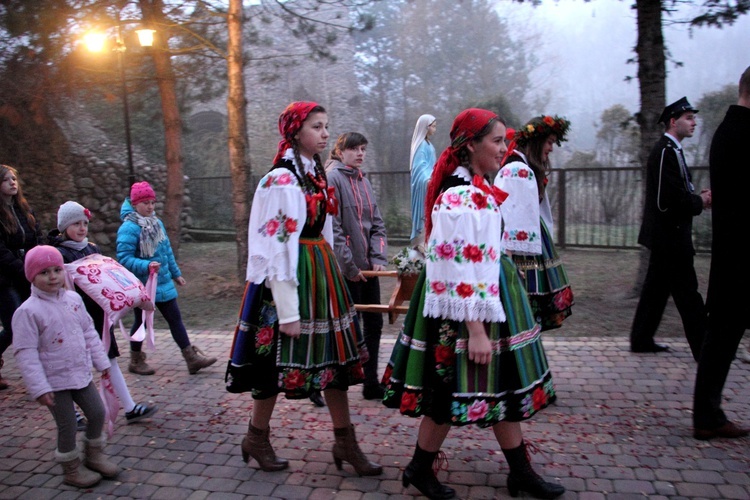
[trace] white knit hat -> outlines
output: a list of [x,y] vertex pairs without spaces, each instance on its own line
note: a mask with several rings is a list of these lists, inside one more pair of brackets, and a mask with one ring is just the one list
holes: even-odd
[[71,225],[79,221],[86,220],[90,220],[91,216],[90,211],[78,203],[73,201],[67,201],[59,207],[57,215],[57,228],[62,234]]

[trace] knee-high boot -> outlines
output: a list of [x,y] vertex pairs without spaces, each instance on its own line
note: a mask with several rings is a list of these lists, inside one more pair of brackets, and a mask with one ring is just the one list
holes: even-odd
[[433,463],[440,452],[428,452],[420,448],[417,443],[414,455],[411,461],[407,466],[403,474],[402,483],[405,488],[412,484],[424,495],[431,499],[438,500],[445,500],[455,498],[455,490],[440,483],[437,478],[433,470]]
[[520,446],[512,449],[502,449],[510,468],[510,472],[508,476],[507,485],[509,492],[512,497],[517,497],[521,491],[526,492],[537,498],[544,499],[553,499],[563,494],[566,490],[563,486],[553,483],[547,482],[533,470],[529,458],[526,448],[526,444],[523,441]]

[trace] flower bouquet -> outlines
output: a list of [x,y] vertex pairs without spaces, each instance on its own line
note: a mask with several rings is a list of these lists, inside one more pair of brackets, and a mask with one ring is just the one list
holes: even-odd
[[413,248],[405,247],[392,258],[391,262],[396,268],[398,275],[416,275],[420,273],[424,267],[424,256],[417,250]]

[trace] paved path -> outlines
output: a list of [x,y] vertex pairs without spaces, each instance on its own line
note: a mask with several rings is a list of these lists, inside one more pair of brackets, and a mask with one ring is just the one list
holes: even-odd
[[[330,453],[333,437],[328,413],[306,401],[290,402],[280,397],[272,424],[273,444],[280,455],[292,461],[289,470],[268,474],[242,462],[238,448],[248,420],[249,395],[233,395],[224,391],[224,364],[231,340],[231,333],[190,331],[193,343],[221,360],[216,366],[189,376],[178,350],[166,331],[157,331],[157,350],[148,356],[157,371],[156,376],[140,377],[127,373],[127,358],[119,358],[135,400],[160,405],[153,419],[127,426],[122,415],[107,450],[124,470],[116,480],[105,480],[88,491],[62,485],[61,468],[54,461],[55,427],[47,410],[27,400],[20,375],[9,351],[3,373],[13,387],[0,393],[2,427],[0,431],[0,498],[57,499],[92,498],[219,499],[260,498],[303,499],[386,499],[411,498],[419,492],[400,485],[401,471],[411,457],[418,422],[374,402],[363,400],[359,391],[350,391],[355,423],[364,452],[385,467],[382,477],[358,478],[347,465],[337,472]],[[684,341],[669,338],[676,352],[670,355],[630,354],[625,339],[569,338],[549,334],[545,341],[559,396],[558,403],[525,424],[525,436],[543,452],[532,457],[539,471],[567,487],[564,499],[697,498],[750,499],[750,439],[701,442],[691,438],[691,403],[695,367]],[[438,475],[464,499],[508,498],[506,463],[489,429],[455,428],[444,443],[451,469]],[[724,396],[731,418],[750,424],[750,365],[734,362]],[[395,337],[391,330],[382,344],[381,363],[386,363]]]

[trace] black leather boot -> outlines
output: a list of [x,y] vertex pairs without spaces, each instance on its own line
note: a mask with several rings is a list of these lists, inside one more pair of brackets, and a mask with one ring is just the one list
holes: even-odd
[[424,495],[429,498],[435,500],[445,500],[455,498],[455,490],[440,483],[435,475],[433,468],[433,463],[439,452],[428,452],[420,448],[417,443],[413,458],[404,471],[402,481],[403,487],[405,488],[412,484]]
[[547,482],[533,470],[527,452],[525,443],[523,441],[520,446],[516,448],[502,450],[509,465],[510,471],[508,476],[507,485],[509,492],[512,497],[517,497],[520,492],[526,492],[536,498],[545,499],[553,499],[558,497],[565,492],[565,488],[557,484]]

